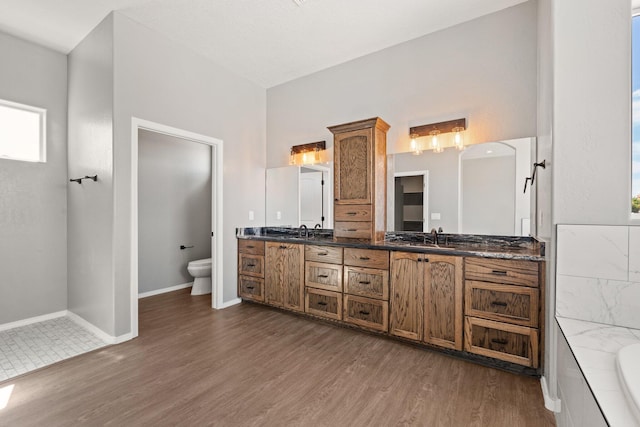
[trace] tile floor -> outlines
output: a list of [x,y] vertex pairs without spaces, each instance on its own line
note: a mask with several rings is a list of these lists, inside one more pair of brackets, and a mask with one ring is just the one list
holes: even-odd
[[0,331],[0,382],[30,371],[107,345],[106,343],[67,317],[58,318],[11,329],[4,331]]

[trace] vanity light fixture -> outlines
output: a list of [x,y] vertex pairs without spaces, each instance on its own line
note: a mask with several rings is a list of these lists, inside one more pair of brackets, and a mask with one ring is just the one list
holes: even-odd
[[410,135],[411,139],[410,146],[411,150],[414,155],[418,155],[422,154],[422,150],[420,142],[416,140],[418,136],[416,134],[412,134]]
[[[466,129],[466,119],[462,118],[448,121],[411,127],[409,132],[412,138],[411,148],[414,153],[419,154],[414,150],[414,146],[419,146],[417,140],[414,145],[415,138],[427,136],[431,137],[430,149],[437,153],[443,152],[445,147],[453,146],[460,150],[464,150],[464,132]],[[453,133],[452,142],[443,143],[442,133]]]
[[291,147],[289,163],[291,165],[312,165],[321,162],[321,152],[326,149],[326,141],[319,141],[312,143],[297,145]]

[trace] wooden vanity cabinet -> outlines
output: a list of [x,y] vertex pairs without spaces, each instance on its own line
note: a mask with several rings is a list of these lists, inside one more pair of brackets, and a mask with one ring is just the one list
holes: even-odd
[[243,298],[261,302],[264,302],[264,281],[265,245],[265,241],[242,240],[238,240],[238,295]]
[[541,328],[542,321],[540,307],[541,294],[540,275],[541,263],[523,260],[488,259],[467,257],[465,261],[465,351],[535,368],[539,367]]
[[451,349],[462,350],[463,344],[463,313],[462,309],[463,265],[461,257],[401,252],[393,252],[391,258],[390,334]]
[[297,311],[304,311],[304,245],[299,244],[272,242],[266,242],[265,269],[265,301],[269,304]]
[[390,126],[379,118],[365,120],[329,127],[334,136],[334,237],[341,238],[368,239],[376,242],[384,240],[386,221],[386,133]]

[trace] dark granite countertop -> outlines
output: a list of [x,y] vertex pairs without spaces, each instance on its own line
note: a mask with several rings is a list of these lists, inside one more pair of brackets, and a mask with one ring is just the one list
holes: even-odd
[[312,229],[308,230],[309,237],[305,237],[297,228],[271,227],[261,227],[257,228],[236,228],[236,238],[270,241],[275,241],[292,243],[372,249],[381,249],[410,252],[491,258],[539,261],[544,261],[545,249],[544,243],[532,237],[452,234],[438,234],[438,240],[436,243],[432,234],[416,232],[386,232],[384,241],[374,244],[368,241],[348,240],[336,241],[333,237],[333,230],[323,229]]

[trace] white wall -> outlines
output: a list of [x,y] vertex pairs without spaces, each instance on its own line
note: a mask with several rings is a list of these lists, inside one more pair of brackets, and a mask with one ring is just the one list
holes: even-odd
[[[129,279],[130,275],[131,151],[131,118],[135,117],[224,140],[223,202],[224,228],[223,242],[224,248],[224,302],[237,298],[237,264],[235,227],[264,225],[265,211],[266,95],[265,90],[155,32],[140,25],[118,13],[114,13],[115,35],[114,43],[115,85],[114,92],[115,226],[114,243],[116,248],[114,264],[116,333],[120,335],[129,331],[130,321],[130,298]],[[255,211],[255,221],[248,221],[248,211]]]
[[67,271],[66,262],[67,226],[66,222],[67,184],[67,129],[66,122],[67,100],[67,56],[0,32],[0,99],[7,100],[47,109],[47,163],[35,163],[0,159],[0,324],[11,322],[67,309]]
[[113,20],[109,15],[69,54],[69,102],[68,125],[69,131],[68,154],[68,173],[71,178],[97,174],[98,182],[85,180],[82,185],[69,185],[68,200],[68,306],[70,310],[110,335],[114,335],[113,262],[113,130]]
[[[139,293],[154,291],[194,281],[186,267],[191,260],[211,258],[211,186],[212,182],[211,147],[207,145],[140,129],[138,143],[138,225]],[[181,250],[180,245],[195,247]]]
[[387,141],[387,152],[392,153],[409,150],[409,127],[466,116],[469,128],[467,140],[475,143],[535,136],[536,130],[536,2],[528,2],[381,51],[269,89],[267,93],[267,167],[285,166],[291,145],[325,139],[332,146],[332,135],[325,127],[380,115],[391,126]]

